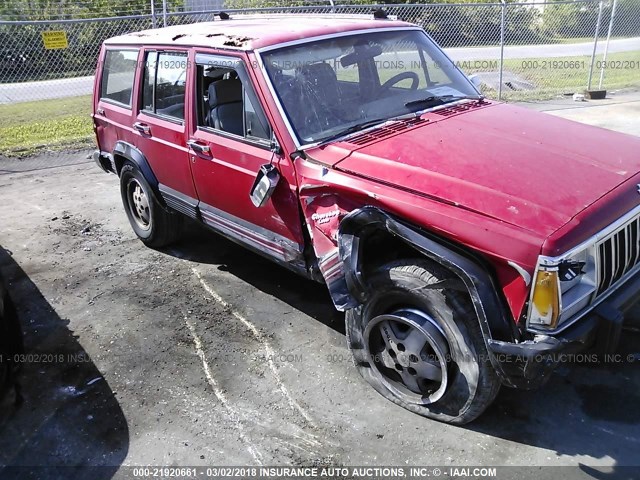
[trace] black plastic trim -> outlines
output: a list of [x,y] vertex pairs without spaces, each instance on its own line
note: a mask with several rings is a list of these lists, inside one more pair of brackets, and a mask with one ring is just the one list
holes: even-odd
[[193,219],[199,219],[199,212],[198,208],[199,200],[183,194],[160,183],[158,187],[160,193],[167,206]]
[[[159,183],[148,162],[143,153],[134,146],[124,141],[117,141],[114,147],[113,156],[119,155],[132,162],[138,167],[151,187],[157,190]],[[119,176],[119,170],[117,173]]]
[[[363,300],[361,292],[366,292],[360,266],[360,240],[367,231],[382,229],[408,244],[454,273],[463,281],[469,292],[481,322],[481,326],[487,337],[507,341],[516,341],[516,334],[512,326],[513,322],[497,292],[497,288],[490,273],[476,262],[460,252],[453,249],[451,245],[444,245],[440,239],[436,240],[423,231],[419,231],[375,207],[364,207],[346,216],[340,225],[340,255],[345,265],[347,282],[353,295],[360,300]],[[350,252],[346,248],[348,243],[346,239],[350,240]]]
[[442,240],[434,238],[428,234],[404,223],[376,207],[368,206],[350,213],[341,222],[339,238],[339,253],[344,266],[346,284],[352,296],[362,303],[366,300],[367,293],[366,280],[363,276],[361,265],[361,242],[371,231],[384,230],[449,270],[461,279],[468,291],[476,312],[492,364],[505,385],[516,386],[509,376],[504,370],[489,348],[489,341],[493,340],[513,344],[519,339],[515,325],[498,294],[498,289],[490,273],[475,260],[470,258],[450,244],[444,245]]
[[594,351],[600,354],[614,353],[619,343],[626,311],[640,301],[640,271],[627,280],[617,291],[579,321],[556,335],[538,335],[532,340],[516,344],[490,339],[488,343],[489,351],[501,366],[501,370],[510,380],[512,386],[523,389],[537,388],[545,383],[562,358],[561,354],[585,350],[593,347]]

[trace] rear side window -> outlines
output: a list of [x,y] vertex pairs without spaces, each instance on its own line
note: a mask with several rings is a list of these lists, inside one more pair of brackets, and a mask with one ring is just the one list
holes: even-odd
[[101,98],[110,100],[131,107],[132,99],[132,91],[137,63],[138,51],[134,50],[107,50],[105,57],[104,66],[102,74],[101,93]]
[[149,52],[145,64],[142,92],[142,110],[148,112],[180,120],[184,120],[184,105],[186,81],[187,54],[179,52]]

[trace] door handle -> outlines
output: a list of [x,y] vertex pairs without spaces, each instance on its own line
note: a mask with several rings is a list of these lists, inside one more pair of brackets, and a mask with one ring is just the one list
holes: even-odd
[[101,108],[99,108],[96,110],[96,114],[101,116],[105,116],[105,110]]
[[190,139],[187,143],[188,146],[197,153],[209,156],[211,155],[211,150],[209,146],[205,144],[203,144],[198,141],[194,139]]
[[141,122],[135,122],[133,126],[136,130],[145,135],[150,135],[151,131],[149,125],[145,124]]

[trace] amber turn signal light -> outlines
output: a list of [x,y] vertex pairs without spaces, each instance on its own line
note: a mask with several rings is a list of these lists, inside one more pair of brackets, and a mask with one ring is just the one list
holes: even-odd
[[557,326],[560,312],[559,281],[557,269],[556,271],[538,270],[536,277],[532,301],[533,305],[533,310],[531,318],[531,322],[546,326],[553,329]]

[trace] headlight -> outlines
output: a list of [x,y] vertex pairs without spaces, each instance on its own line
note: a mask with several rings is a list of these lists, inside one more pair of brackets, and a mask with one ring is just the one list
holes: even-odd
[[533,278],[527,321],[527,327],[539,330],[553,330],[561,326],[563,322],[588,305],[596,290],[595,247],[583,247],[575,249],[560,257],[553,257],[539,256],[538,266]]

